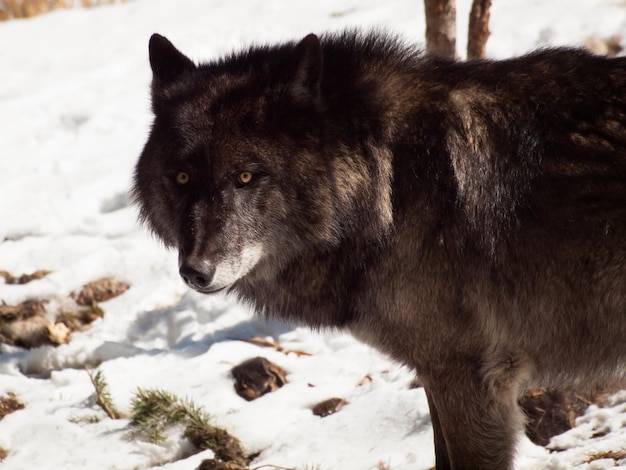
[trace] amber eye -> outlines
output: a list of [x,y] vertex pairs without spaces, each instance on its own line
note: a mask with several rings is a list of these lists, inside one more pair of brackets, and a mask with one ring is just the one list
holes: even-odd
[[176,182],[181,185],[185,185],[190,182],[190,177],[188,173],[186,172],[179,172],[176,176]]
[[245,171],[239,174],[238,178],[238,182],[243,185],[245,185],[251,182],[253,178],[253,174],[251,172]]

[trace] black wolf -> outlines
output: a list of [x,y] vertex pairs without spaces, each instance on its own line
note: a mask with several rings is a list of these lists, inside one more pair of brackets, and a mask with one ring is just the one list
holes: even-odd
[[159,34],[150,39],[154,125],[136,168],[134,193],[143,219],[166,244],[179,250],[180,275],[189,286],[205,294],[227,289],[249,303],[261,314],[316,327],[341,327],[415,369],[427,392],[434,431],[437,469],[510,469],[516,434],[524,420],[516,403],[521,392],[529,385],[587,387],[623,381],[626,369],[626,58],[606,59],[575,50],[544,50],[511,60],[461,63],[428,56],[385,35],[349,32],[274,46],[260,46],[197,66]]

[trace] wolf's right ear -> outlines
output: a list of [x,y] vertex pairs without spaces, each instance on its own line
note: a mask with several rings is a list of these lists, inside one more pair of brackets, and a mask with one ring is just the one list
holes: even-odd
[[149,43],[149,58],[153,76],[154,84],[160,86],[167,86],[173,82],[186,71],[194,70],[196,66],[190,59],[183,54],[165,37],[155,33],[151,37]]
[[295,48],[291,55],[288,71],[289,75],[288,80],[288,92],[292,99],[301,104],[317,104],[320,98],[323,64],[323,53],[321,44],[319,38],[313,34],[309,34],[295,46]]

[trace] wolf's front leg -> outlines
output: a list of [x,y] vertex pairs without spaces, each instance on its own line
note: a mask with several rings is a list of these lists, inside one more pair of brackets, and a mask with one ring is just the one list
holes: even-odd
[[515,445],[523,420],[516,401],[518,390],[513,387],[499,389],[495,389],[485,382],[479,366],[471,361],[465,363],[459,362],[447,369],[447,374],[436,377],[421,377],[424,382],[430,408],[434,434],[437,470],[511,470]]
[[438,412],[434,404],[435,403],[428,392],[426,394],[429,406],[432,426],[433,430],[434,443],[436,460],[436,470],[450,470],[450,463],[446,444],[445,440],[439,419]]

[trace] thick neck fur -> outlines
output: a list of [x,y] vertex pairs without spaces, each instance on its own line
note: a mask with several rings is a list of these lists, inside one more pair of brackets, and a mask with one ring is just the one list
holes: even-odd
[[[302,245],[301,250],[286,260],[281,256],[266,261],[234,286],[234,291],[264,315],[316,327],[345,327],[363,314],[361,304],[366,295],[363,290],[372,287],[371,276],[381,258],[381,251],[393,250],[395,226],[394,218],[398,216],[392,185],[402,185],[407,193],[415,190],[413,182],[405,176],[418,173],[418,169],[395,152],[407,153],[395,144],[398,135],[407,133],[412,127],[408,121],[411,109],[406,106],[407,100],[397,96],[400,89],[409,94],[414,89],[409,83],[415,78],[411,65],[420,52],[404,49],[397,43],[372,36],[346,35],[324,41],[324,71],[321,85],[323,136],[319,151],[330,159],[329,170],[333,192],[338,238],[334,243]],[[402,73],[380,77],[375,71],[388,68],[391,61]],[[417,191],[412,197],[420,197]]]
[[339,246],[329,249],[311,249],[292,259],[277,269],[278,263],[272,267],[272,261],[266,262],[266,269],[262,266],[240,281],[233,288],[242,300],[249,302],[260,313],[269,317],[318,328],[346,326],[353,321],[356,314],[354,297],[359,297],[367,275],[367,270],[372,268],[376,253],[380,248],[373,245],[360,248],[347,240]]
[[[406,212],[406,198],[416,202],[407,207],[423,207],[419,216],[425,223],[424,232],[412,234],[418,246],[421,238],[432,240],[439,237],[441,211],[450,209],[439,202],[451,199],[439,196],[450,188],[450,167],[447,155],[421,154],[417,149],[436,148],[435,142],[443,137],[440,123],[433,108],[421,105],[418,91],[421,78],[419,65],[423,60],[419,51],[404,48],[396,42],[381,38],[346,35],[324,42],[324,77],[321,85],[324,135],[321,151],[331,159],[329,172],[333,175],[336,216],[338,220],[340,238],[335,244],[303,245],[302,250],[288,259],[269,259],[236,284],[233,290],[258,311],[267,316],[316,327],[343,327],[370,313],[364,301],[370,294],[364,291],[377,288],[378,282],[372,275],[395,248],[397,225],[414,224],[413,215]],[[378,72],[389,68],[391,63],[395,73],[381,76]],[[421,131],[416,133],[416,122]],[[404,199],[402,206],[397,202]]]

